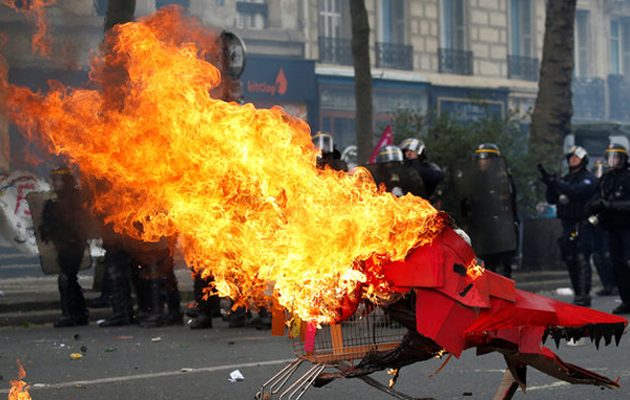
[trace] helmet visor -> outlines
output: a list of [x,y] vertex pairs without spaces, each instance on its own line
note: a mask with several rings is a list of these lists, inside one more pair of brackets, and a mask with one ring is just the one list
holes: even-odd
[[402,152],[399,148],[392,146],[387,146],[379,151],[376,162],[380,163],[395,162],[403,162],[403,157]]
[[608,167],[612,169],[616,168],[621,164],[622,154],[623,153],[612,151],[607,151],[607,156],[606,158]]
[[319,134],[314,136],[312,140],[315,147],[318,150],[323,154],[328,154],[334,152],[334,147],[333,140],[331,136],[326,134]]

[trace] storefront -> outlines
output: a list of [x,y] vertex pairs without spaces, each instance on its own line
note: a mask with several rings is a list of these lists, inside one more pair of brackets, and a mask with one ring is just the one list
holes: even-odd
[[242,84],[242,89],[245,102],[250,102],[260,108],[269,108],[275,105],[281,106],[290,114],[306,121],[312,126],[318,122],[317,109],[317,97],[314,61],[310,60],[284,58],[258,55],[247,55],[247,62],[244,72],[240,79]]
[[[340,151],[350,145],[356,144],[355,119],[356,106],[354,88],[354,81],[352,77],[346,77],[322,75],[318,75],[319,111],[319,129],[327,131],[333,135]],[[377,136],[386,124],[390,123],[394,111],[404,109],[411,109],[426,112],[429,102],[429,87],[427,83],[374,79],[372,88],[374,132]]]

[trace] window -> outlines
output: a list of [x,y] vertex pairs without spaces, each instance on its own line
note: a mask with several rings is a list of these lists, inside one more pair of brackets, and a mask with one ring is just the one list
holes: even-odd
[[400,0],[380,0],[380,20],[378,34],[380,42],[401,44],[405,43],[405,21],[404,10],[405,2]]
[[511,37],[510,44],[511,48],[510,51],[512,55],[527,57],[533,57],[534,52],[533,29],[533,13],[532,0],[510,0],[510,17],[511,27],[510,31]]
[[621,74],[622,69],[620,56],[621,50],[620,25],[620,20],[611,20],[610,27],[610,55],[611,73],[617,75]]
[[630,77],[630,18],[625,17],[621,18],[612,19],[610,25],[610,62],[611,68],[610,73],[616,75],[622,75]]
[[264,0],[248,0],[244,1],[237,1],[236,5],[237,12],[236,27],[242,29],[262,30],[266,28],[268,8]]
[[539,74],[539,60],[534,56],[535,52],[533,36],[534,28],[533,24],[534,18],[534,9],[532,0],[507,0],[509,5],[510,17],[510,51],[508,55],[508,77],[512,79],[519,79],[533,81],[537,81]]
[[349,1],[345,0],[319,0],[319,56],[321,62],[345,65],[352,65],[351,37],[351,29],[349,5]]
[[168,5],[174,4],[179,5],[185,9],[188,9],[189,5],[189,0],[156,0],[155,3],[156,9],[158,9]]
[[339,38],[342,36],[341,25],[341,6],[340,1],[334,0],[319,0],[319,35],[323,37],[332,38]]
[[465,0],[441,0],[441,25],[442,29],[441,42],[441,48],[454,49],[461,50],[466,49],[466,23]]
[[589,40],[590,36],[589,29],[589,11],[585,10],[576,10],[575,37],[575,77],[589,77]]
[[381,67],[411,70],[413,67],[413,50],[411,46],[405,44],[405,2],[400,0],[381,0],[378,4],[380,5],[379,12],[379,19],[377,35],[378,38],[375,44],[376,66]]

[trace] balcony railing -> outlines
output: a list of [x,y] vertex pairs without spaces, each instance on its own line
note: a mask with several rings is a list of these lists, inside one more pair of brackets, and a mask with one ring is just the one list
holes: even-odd
[[473,75],[473,52],[459,49],[438,48],[439,66],[439,73],[448,73],[464,75]]
[[603,119],[605,116],[605,83],[603,79],[599,78],[590,78],[580,77],[574,79],[572,83],[573,99],[573,112],[574,118],[591,120],[592,119]]
[[319,61],[323,63],[346,65],[352,65],[353,61],[351,43],[351,39],[346,39],[327,37],[319,37]]
[[511,79],[518,79],[532,81],[538,81],[539,75],[539,62],[538,58],[527,57],[514,55],[508,55],[508,77]]
[[413,63],[412,56],[413,50],[412,46],[403,44],[391,43],[377,42],[375,47],[376,55],[376,67],[409,70],[413,69]]
[[630,102],[627,101],[630,97],[630,81],[626,80],[623,75],[609,75],[607,80],[608,82],[608,86],[610,110],[610,119],[625,121],[630,121]]

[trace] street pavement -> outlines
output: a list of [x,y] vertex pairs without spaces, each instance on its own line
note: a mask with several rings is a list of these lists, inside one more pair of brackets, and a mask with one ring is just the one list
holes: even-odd
[[[292,342],[286,337],[272,337],[269,332],[247,328],[229,329],[225,322],[215,319],[215,329],[194,332],[182,326],[153,329],[143,329],[135,326],[103,329],[92,324],[86,327],[55,329],[50,324],[27,327],[5,327],[0,330],[0,398],[8,394],[9,381],[17,375],[15,360],[21,358],[27,373],[26,381],[31,385],[31,395],[34,400],[59,399],[187,399],[252,399],[261,384],[270,377],[293,357]],[[459,359],[452,359],[441,372],[432,377],[443,361],[433,360],[403,368],[396,389],[413,396],[441,399],[491,399],[500,381],[505,366],[501,356],[494,354],[478,357],[470,350]],[[565,360],[614,378],[619,377],[622,389],[613,391],[587,386],[575,386],[559,382],[532,369],[528,370],[528,395],[517,394],[515,399],[630,399],[630,340],[624,336],[619,347],[602,347],[598,352],[589,340],[585,346],[569,347],[562,343],[558,352]],[[312,388],[303,399],[385,399],[390,398],[358,380],[348,379],[333,382],[324,388]],[[594,307],[610,311],[617,303],[615,298],[595,298]],[[228,382],[229,373],[238,368],[245,377],[244,381],[233,383]],[[373,376],[382,382],[387,382],[386,373],[378,373]],[[72,360],[70,354],[81,352],[83,346],[83,358]],[[555,345],[548,343],[555,351]]]

